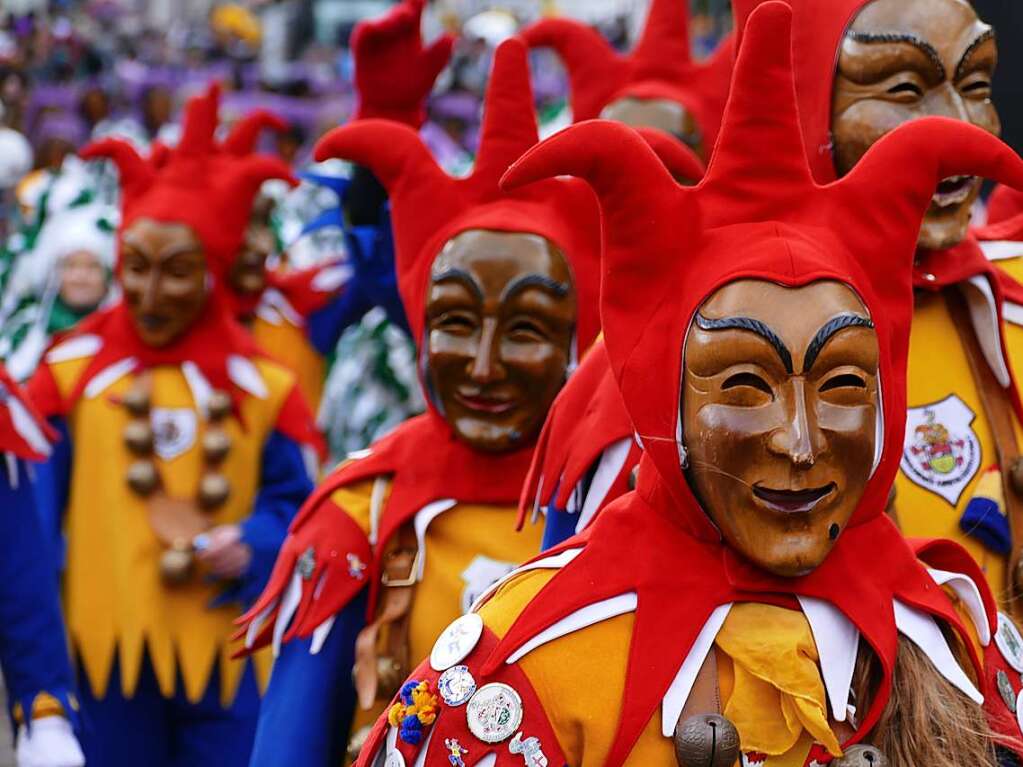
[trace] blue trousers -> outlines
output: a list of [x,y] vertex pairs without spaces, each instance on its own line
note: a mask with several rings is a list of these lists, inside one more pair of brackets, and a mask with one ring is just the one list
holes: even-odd
[[251,664],[247,667],[235,699],[229,708],[222,708],[220,700],[220,677],[217,667],[213,669],[209,685],[202,699],[195,704],[186,700],[180,675],[174,697],[166,698],[161,694],[150,660],[145,657],[136,692],[131,699],[125,699],[121,690],[119,667],[115,664],[105,698],[95,698],[83,671],[79,668],[79,685],[83,724],[83,747],[88,767],[248,767],[259,712],[259,691]]

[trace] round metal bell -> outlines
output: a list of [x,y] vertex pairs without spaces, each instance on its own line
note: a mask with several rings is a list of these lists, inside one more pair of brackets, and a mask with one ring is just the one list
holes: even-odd
[[132,453],[141,456],[148,456],[152,454],[154,447],[154,436],[151,424],[143,420],[133,420],[124,428],[123,437],[125,444]]
[[127,483],[133,492],[142,497],[147,497],[157,490],[160,482],[157,468],[151,460],[143,459],[132,462],[126,476]]
[[214,390],[210,396],[207,405],[208,411],[211,419],[215,421],[221,420],[225,418],[230,414],[232,406],[232,402],[229,394],[221,390]]
[[833,761],[834,767],[887,767],[887,760],[884,754],[874,746],[867,744],[857,744],[846,749],[842,757]]
[[732,767],[739,758],[740,744],[738,732],[732,723],[724,717],[716,714],[705,714],[690,717],[676,725],[674,739],[676,759],[680,767]]
[[121,399],[122,403],[133,416],[144,416],[148,414],[151,406],[150,394],[142,388],[134,388],[123,395]]
[[1023,458],[1017,458],[1012,464],[1010,470],[1010,479],[1013,490],[1019,495],[1023,495]]
[[193,553],[190,546],[186,543],[176,543],[171,547],[163,552],[160,559],[160,572],[164,582],[173,585],[178,585],[190,579],[194,561]]
[[380,656],[377,659],[377,673],[378,683],[377,694],[380,699],[388,700],[398,691],[408,675],[401,664],[394,657]]
[[203,452],[206,459],[209,463],[218,464],[224,460],[229,452],[231,447],[231,439],[224,431],[217,429],[211,429],[203,436],[202,443]]
[[227,500],[230,494],[230,485],[226,477],[221,474],[212,472],[204,475],[200,482],[198,498],[200,506],[207,511],[213,510],[223,505]]

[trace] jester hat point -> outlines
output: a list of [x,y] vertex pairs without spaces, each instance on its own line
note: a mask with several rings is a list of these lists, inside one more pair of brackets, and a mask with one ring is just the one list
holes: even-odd
[[[815,183],[804,148],[793,79],[790,39],[792,12],[787,4],[773,0],[754,10],[740,52],[719,140],[704,178],[696,187],[680,187],[634,130],[609,121],[590,121],[570,127],[531,150],[510,169],[503,182],[508,189],[566,174],[587,180],[600,200],[605,228],[601,312],[609,359],[634,424],[656,471],[640,472],[640,491],[656,485],[668,491],[691,533],[716,541],[719,535],[695,500],[680,470],[680,387],[684,338],[699,306],[720,287],[743,278],[760,279],[794,287],[820,280],[836,280],[855,289],[875,322],[880,347],[883,396],[883,453],[851,525],[882,515],[899,462],[905,424],[907,355],[912,308],[912,261],[920,223],[937,183],[948,176],[974,174],[1023,187],[1023,161],[1001,141],[977,127],[945,118],[927,118],[907,123],[881,138],[845,178],[822,186]],[[670,370],[670,374],[652,377],[651,370]]]
[[285,163],[276,157],[252,153],[259,131],[265,127],[279,128],[284,124],[272,114],[260,110],[240,121],[222,144],[216,141],[221,87],[214,82],[204,94],[191,99],[186,107],[180,143],[174,148],[159,147],[147,158],[141,157],[130,143],[117,139],[103,139],[86,147],[80,152],[84,159],[109,158],[119,169],[122,194],[122,230],[145,217],[161,222],[184,224],[192,228],[203,245],[210,272],[221,282],[243,242],[253,202],[263,182],[275,178],[297,183]]
[[516,191],[503,191],[499,184],[501,176],[517,158],[539,142],[525,46],[519,39],[509,39],[498,48],[486,95],[480,147],[472,174],[465,178],[453,178],[441,169],[416,131],[403,123],[374,119],[360,120],[330,131],[316,146],[316,161],[337,157],[368,166],[389,192],[396,249],[395,256],[400,294],[416,341],[423,341],[427,292],[433,261],[448,241],[469,229],[540,235],[559,247],[571,267],[578,306],[576,337],[579,350],[587,349],[598,333],[597,303],[600,244],[599,211],[592,193],[581,181],[554,178]]
[[571,87],[570,100],[574,120],[578,122],[598,117],[607,105],[622,98],[667,99],[681,104],[693,113],[702,132],[708,149],[713,146],[719,128],[732,70],[733,46],[730,38],[726,38],[706,62],[694,62],[690,50],[688,0],[652,0],[642,35],[634,50],[626,55],[618,54],[596,30],[575,20],[562,18],[544,19],[523,30],[522,36],[531,47],[553,47],[567,67]]

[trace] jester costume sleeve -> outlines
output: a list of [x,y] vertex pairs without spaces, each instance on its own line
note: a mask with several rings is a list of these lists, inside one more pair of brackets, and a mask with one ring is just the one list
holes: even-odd
[[[428,392],[429,412],[406,423],[334,472],[316,492],[294,523],[265,594],[244,619],[248,646],[284,645],[263,709],[254,764],[269,765],[297,759],[310,764],[326,764],[343,750],[353,703],[350,687],[346,706],[322,680],[328,676],[336,686],[351,685],[352,644],[363,629],[376,632],[384,566],[403,529],[413,528],[421,558],[417,560],[415,594],[410,613],[409,656],[413,664],[423,657],[440,628],[467,608],[485,586],[539,549],[540,527],[515,535],[516,501],[532,455],[532,445],[497,454],[479,452],[457,438]],[[578,301],[573,347],[587,349],[597,333],[595,264],[599,251],[599,222],[592,194],[576,181],[556,180],[514,193],[502,193],[497,183],[509,164],[538,141],[525,48],[518,40],[504,43],[497,55],[487,96],[481,145],[474,172],[464,180],[450,177],[440,169],[415,131],[405,125],[379,120],[361,120],[329,133],[317,147],[318,158],[339,156],[369,167],[389,192],[393,212],[399,289],[423,360],[426,337],[425,305],[433,260],[449,240],[463,232],[476,229],[537,234],[558,245],[570,265]],[[363,705],[381,711],[371,696]],[[362,711],[355,724],[373,720]]]
[[[492,765],[629,765],[673,763],[671,738],[711,649],[718,663],[719,706],[738,729],[744,764],[822,765],[871,734],[888,702],[900,635],[915,645],[952,689],[989,708],[991,728],[1019,739],[1019,724],[1007,712],[990,674],[1007,666],[995,604],[975,565],[953,543],[908,544],[884,513],[903,444],[907,355],[912,311],[912,264],[919,223],[939,179],[964,171],[1023,186],[1023,162],[999,140],[969,125],[939,118],[917,121],[884,137],[845,179],[821,187],[812,178],[799,129],[791,66],[791,9],[771,1],[753,13],[742,47],[717,149],[704,180],[695,188],[678,187],[630,128],[600,121],[573,126],[528,153],[504,177],[508,187],[566,175],[585,178],[600,198],[604,225],[601,313],[609,360],[623,400],[645,448],[635,490],[611,504],[588,530],[520,569],[445,631],[369,737],[361,764]],[[796,287],[827,279],[847,285],[860,297],[874,323],[880,352],[879,456],[858,506],[820,567],[794,579],[770,575],[727,546],[686,480],[679,400],[683,343],[698,307],[722,286],[745,278]],[[849,684],[860,648],[875,655],[881,669],[872,700],[851,700]],[[952,628],[970,658],[965,669],[956,661],[938,622]],[[405,718],[427,713],[432,723],[417,742],[406,737]]]
[[25,721],[40,716],[64,715],[77,723],[77,705],[73,699],[74,679],[69,660],[55,568],[51,563],[49,547],[44,539],[32,492],[33,471],[28,462],[43,461],[50,453],[53,434],[13,380],[0,367],[0,450],[4,463],[0,471],[0,538],[3,542],[0,570],[0,666],[6,686],[10,710],[18,720]]
[[[67,538],[66,611],[71,641],[95,697],[104,697],[116,662],[123,694],[132,697],[141,669],[150,660],[164,696],[171,696],[181,678],[190,701],[201,699],[217,667],[224,705],[231,701],[245,667],[231,662],[228,644],[236,608],[224,603],[251,601],[262,589],[291,519],[311,489],[310,469],[320,445],[311,414],[291,373],[265,355],[232,317],[224,286],[227,268],[241,243],[253,198],[264,180],[291,176],[278,160],[256,154],[239,159],[214,142],[220,91],[215,85],[188,104],[180,145],[145,160],[121,140],[103,140],[83,150],[85,158],[111,157],[120,171],[124,228],[142,219],[189,225],[202,244],[210,277],[209,295],[198,321],[170,344],[156,349],[143,342],[123,301],[89,318],[49,350],[29,389],[36,406],[67,438],[48,466],[50,506],[43,518],[63,526]],[[207,529],[237,523],[253,555],[248,571],[235,582],[217,584],[195,571],[173,586],[161,576],[168,554],[189,552]],[[157,476],[157,485],[138,483],[140,476]]]

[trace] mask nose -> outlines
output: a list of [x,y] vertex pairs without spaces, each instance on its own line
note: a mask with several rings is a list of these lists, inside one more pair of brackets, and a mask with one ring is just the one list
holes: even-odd
[[936,101],[934,109],[930,112],[928,116],[941,116],[966,122],[970,122],[970,117],[964,99],[952,84],[947,83],[942,87],[940,96]]
[[140,307],[143,313],[151,313],[155,307],[159,290],[160,272],[154,268],[147,277],[141,298]]
[[795,379],[792,384],[790,400],[785,417],[786,422],[772,433],[769,439],[769,450],[774,454],[785,458],[794,466],[800,468],[809,468],[813,466],[823,448],[823,440],[808,403],[805,380]]
[[500,361],[498,351],[499,347],[498,324],[496,318],[484,318],[482,325],[479,343],[471,363],[469,374],[472,381],[480,385],[484,385],[499,379],[505,374]]

